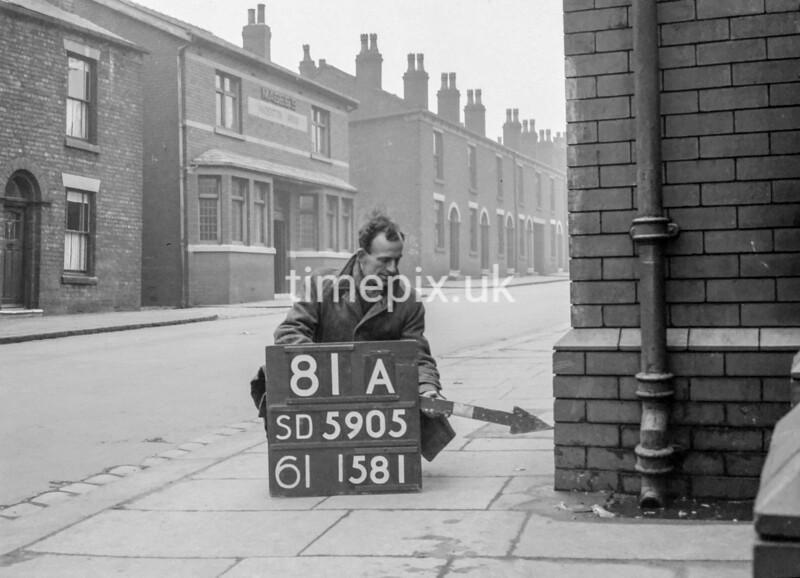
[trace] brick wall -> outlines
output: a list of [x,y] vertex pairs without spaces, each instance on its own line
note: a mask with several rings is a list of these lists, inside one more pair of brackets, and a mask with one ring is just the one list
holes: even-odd
[[[26,208],[28,226],[33,230],[28,242],[31,252],[26,262],[26,305],[54,313],[137,308],[140,304],[141,260],[142,159],[140,53],[35,16],[23,16],[10,10],[1,10],[0,15],[0,75],[11,81],[5,83],[0,101],[0,185],[4,186],[15,171],[24,170],[37,184],[41,204],[29,204]],[[87,151],[65,145],[65,128],[67,77],[67,53],[63,43],[65,39],[99,51],[97,69],[97,151]],[[91,252],[93,265],[88,284],[71,282],[63,276],[64,264],[66,192],[62,181],[62,173],[101,181],[99,190],[94,196],[94,239]]]
[[[701,496],[753,497],[771,427],[788,407],[788,380],[791,352],[800,348],[800,87],[800,3],[796,0],[669,0],[659,2],[663,184],[664,213],[681,228],[679,236],[667,242],[667,320],[672,337],[670,361],[677,391],[671,423],[674,440],[679,446],[673,489]],[[639,325],[636,250],[628,233],[636,208],[631,9],[629,0],[564,0],[567,86],[572,332],[556,347],[555,364],[557,486],[561,488],[605,488],[628,492],[638,491],[632,448],[638,441],[639,410],[634,375],[638,370],[638,342],[627,338]]]

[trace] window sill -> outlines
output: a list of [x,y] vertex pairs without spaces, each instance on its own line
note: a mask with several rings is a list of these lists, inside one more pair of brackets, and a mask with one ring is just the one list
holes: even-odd
[[217,134],[238,140],[243,141],[245,140],[245,136],[238,132],[228,129],[221,127],[215,127],[214,130],[215,134]]
[[478,195],[478,191],[477,188],[473,187],[469,187],[469,192],[474,195]]
[[435,252],[438,253],[442,253],[442,254],[446,252],[444,247],[435,247]]
[[321,162],[332,165],[333,164],[333,160],[328,156],[318,153],[312,153],[314,152],[310,153],[310,157],[311,159],[316,161]]
[[443,178],[439,178],[437,177],[433,179],[436,184],[443,185],[445,184],[445,180]]
[[65,146],[89,152],[96,154],[100,154],[100,148],[98,145],[79,139],[73,137],[65,136]]
[[97,285],[99,279],[95,276],[82,275],[78,273],[70,274],[72,273],[63,273],[61,279],[61,284],[84,285]]

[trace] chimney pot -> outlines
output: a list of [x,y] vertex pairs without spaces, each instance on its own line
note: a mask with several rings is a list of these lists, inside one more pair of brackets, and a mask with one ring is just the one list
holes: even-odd
[[539,132],[539,140],[540,142],[544,142],[545,138],[545,131],[542,129],[540,129]]
[[518,123],[519,123],[519,109],[515,109],[517,108],[513,109],[513,122]]
[[548,142],[550,142],[552,141],[551,136],[551,129],[546,129],[546,138]]
[[360,35],[361,49],[361,53],[367,52],[368,48],[368,34],[365,33]]
[[261,3],[260,2],[257,6],[258,10],[258,23],[265,23],[265,4]]
[[256,13],[255,9],[250,8],[252,9],[248,9],[248,24],[253,25],[251,24],[255,24],[255,13]]
[[473,105],[474,103],[474,92],[472,89],[468,89],[467,92],[467,104],[469,105]]
[[369,36],[370,43],[369,47],[370,51],[377,52],[378,51],[377,40],[377,34],[372,32]]
[[441,76],[441,89],[445,91],[448,87],[448,77],[447,73],[442,73]]
[[409,53],[407,57],[408,65],[408,71],[414,71],[415,69],[415,57],[413,53]]
[[475,104],[477,105],[481,105],[482,103],[482,89],[476,89],[475,92]]
[[506,122],[510,123],[512,120],[512,109],[506,109]]
[[320,58],[319,61],[319,66],[321,67],[325,66],[327,62],[326,59],[322,58]]
[[303,44],[302,46],[303,52],[303,56],[304,60],[310,60],[310,45],[308,44]]
[[416,56],[417,62],[417,70],[422,71],[424,71],[424,54],[420,53],[419,52]]
[[455,72],[451,72],[450,74],[449,72],[449,87],[452,89],[456,89],[456,74]]
[[523,133],[528,133],[528,120],[523,120]]
[[242,28],[242,45],[245,50],[269,62],[271,59],[271,31],[269,26],[265,22],[265,4],[261,3],[257,5],[257,19],[254,17],[254,9],[248,9],[248,23]]

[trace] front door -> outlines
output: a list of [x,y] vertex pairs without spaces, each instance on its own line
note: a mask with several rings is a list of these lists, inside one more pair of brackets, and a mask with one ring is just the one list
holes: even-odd
[[2,223],[2,255],[2,306],[24,306],[24,240],[25,208],[11,207],[7,205],[4,209]]

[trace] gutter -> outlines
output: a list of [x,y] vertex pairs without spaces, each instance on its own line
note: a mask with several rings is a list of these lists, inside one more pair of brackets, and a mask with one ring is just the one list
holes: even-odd
[[637,164],[636,183],[638,212],[629,231],[638,250],[639,262],[638,296],[640,304],[641,348],[640,371],[635,376],[638,382],[637,395],[641,401],[640,443],[635,448],[637,470],[641,475],[640,508],[657,508],[665,506],[667,491],[667,475],[672,472],[673,447],[669,443],[668,421],[671,402],[674,392],[671,381],[673,376],[668,370],[668,358],[666,342],[666,315],[664,243],[678,233],[678,227],[663,215],[661,180],[661,130],[658,43],[659,34],[656,0],[636,0],[633,4],[633,66],[635,89],[633,105],[636,111],[636,154]]

